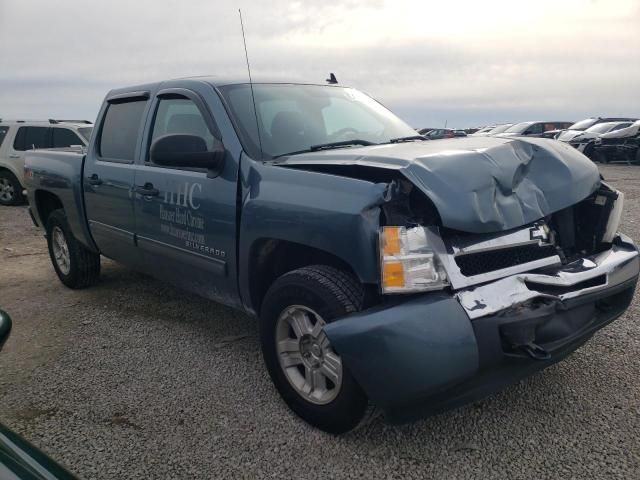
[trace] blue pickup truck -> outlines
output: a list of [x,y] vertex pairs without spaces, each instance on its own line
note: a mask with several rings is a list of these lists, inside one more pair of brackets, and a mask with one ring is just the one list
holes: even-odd
[[311,425],[336,434],[354,429],[381,410],[390,423],[405,422],[469,402],[561,360],[625,311],[633,296],[639,270],[638,252],[631,239],[618,232],[624,196],[602,180],[595,165],[572,147],[548,139],[473,137],[429,142],[376,101],[354,89],[336,85],[225,81],[201,76],[113,90],[104,99],[87,151],[34,151],[27,154],[25,172],[31,216],[45,232],[52,264],[63,285],[83,289],[99,280],[101,255],[259,318],[262,351],[271,379],[288,406]]

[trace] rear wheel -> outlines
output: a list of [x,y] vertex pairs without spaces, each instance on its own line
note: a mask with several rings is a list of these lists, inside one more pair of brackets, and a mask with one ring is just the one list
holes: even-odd
[[18,205],[24,203],[24,198],[22,194],[22,187],[13,173],[5,170],[0,171],[0,204],[8,206],[13,205]]
[[344,365],[338,353],[333,350],[323,328],[327,323],[362,309],[364,297],[364,289],[357,279],[345,272],[329,266],[317,265],[298,269],[281,276],[268,291],[262,306],[260,322],[262,351],[268,371],[277,389],[288,406],[299,416],[312,425],[330,433],[344,433],[357,427],[369,419],[372,411],[365,394]]
[[47,220],[47,238],[50,257],[55,271],[61,282],[70,288],[77,289],[84,288],[94,284],[99,280],[100,270],[100,255],[87,249],[84,245],[77,241],[71,232],[64,210],[60,209],[52,212]]

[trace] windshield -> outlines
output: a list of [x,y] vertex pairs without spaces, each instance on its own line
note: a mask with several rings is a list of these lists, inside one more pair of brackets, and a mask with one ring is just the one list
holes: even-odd
[[529,126],[533,125],[534,122],[522,122],[517,124],[516,124],[506,129],[504,133],[521,133],[525,131]]
[[[416,131],[376,101],[356,90],[349,88],[329,86],[284,84],[253,84],[257,113],[253,110],[250,86],[246,83],[221,87],[220,91],[230,108],[230,113],[244,146],[253,158],[260,158],[260,144],[265,155],[272,158],[284,154],[308,150],[313,146],[336,142],[347,142],[351,140],[374,143],[387,143],[393,139],[416,136]],[[256,125],[256,115],[260,131],[259,137]]]
[[78,132],[87,142],[88,143],[90,138],[93,127],[81,127],[83,128],[78,128]]
[[488,132],[490,135],[504,132],[508,130],[512,125],[513,124],[505,124],[503,125],[499,125],[492,129]]
[[575,123],[568,128],[570,130],[584,130],[592,126],[596,123],[598,119],[593,118],[589,118]]
[[618,122],[607,122],[605,123],[600,123],[588,128],[585,130],[586,132],[599,133],[603,133],[607,132],[615,126],[618,125]]

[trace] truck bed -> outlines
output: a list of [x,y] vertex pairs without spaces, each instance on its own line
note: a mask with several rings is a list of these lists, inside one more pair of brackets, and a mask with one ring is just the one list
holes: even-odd
[[[58,208],[64,208],[71,229],[76,239],[92,250],[97,250],[87,227],[82,190],[84,183],[82,176],[85,156],[83,149],[72,147],[55,149],[45,149],[29,151],[25,158],[25,183],[29,204],[40,206],[32,209],[35,222],[45,230],[46,226],[42,220],[46,216],[42,210],[44,208],[51,210]],[[51,197],[51,202],[36,202],[36,198]]]

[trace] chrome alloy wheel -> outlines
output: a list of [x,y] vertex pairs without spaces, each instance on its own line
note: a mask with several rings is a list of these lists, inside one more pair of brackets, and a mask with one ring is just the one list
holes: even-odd
[[70,255],[66,239],[62,230],[56,225],[52,230],[52,248],[56,264],[61,272],[65,275],[68,275],[70,271]]
[[9,202],[13,200],[15,194],[14,187],[10,180],[6,178],[0,178],[0,200],[5,202]]
[[311,403],[322,405],[329,403],[334,400],[340,391],[342,380],[342,365],[340,357],[331,348],[329,341],[323,330],[326,323],[321,316],[311,309],[298,305],[293,305],[286,308],[277,319],[275,341],[280,365],[288,381],[298,394]]

